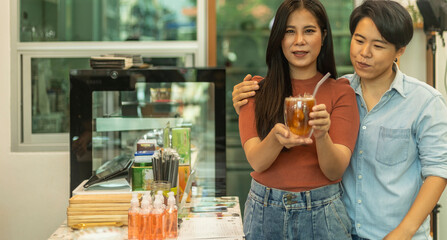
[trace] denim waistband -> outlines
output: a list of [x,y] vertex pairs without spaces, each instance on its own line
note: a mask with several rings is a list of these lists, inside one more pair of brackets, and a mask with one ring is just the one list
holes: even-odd
[[251,187],[249,195],[252,199],[261,203],[265,206],[270,206],[284,207],[288,209],[304,209],[311,210],[311,208],[320,206],[325,205],[341,197],[343,191],[342,188],[341,183],[337,183],[321,187],[307,191],[299,192],[293,192],[272,188],[267,187],[263,185],[252,179]]

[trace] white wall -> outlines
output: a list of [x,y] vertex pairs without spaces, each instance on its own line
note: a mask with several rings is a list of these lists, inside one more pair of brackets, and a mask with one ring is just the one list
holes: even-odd
[[[437,38],[436,65],[436,87],[443,95],[447,100],[447,83],[446,85],[447,77],[447,46],[443,46],[439,33]],[[447,238],[447,190],[445,190],[441,198],[440,203],[441,207],[439,216],[438,233],[439,240],[446,240]],[[447,33],[443,34],[445,41],[447,41]],[[444,226],[440,228],[439,226]]]
[[[439,34],[437,34],[437,38],[436,45],[437,48],[436,53],[436,73],[437,71],[436,78],[436,87],[446,98],[447,100],[447,84],[446,86],[447,76],[447,46],[443,46],[442,40]],[[443,35],[445,43],[446,45],[447,43],[447,33],[444,33]]]
[[36,240],[47,239],[56,228],[64,221],[68,204],[69,192],[69,152],[51,153],[43,153],[39,152],[29,153],[11,153],[11,133],[10,129],[11,123],[11,89],[10,58],[11,54],[10,43],[10,0],[1,0],[0,5],[0,78],[1,83],[0,92],[0,127],[0,153],[0,240],[18,240],[31,239]]
[[426,37],[424,31],[421,29],[415,29],[413,37],[411,41],[407,46],[405,52],[400,59],[400,70],[407,75],[414,77],[422,81],[426,82],[426,60],[425,56],[426,52]]

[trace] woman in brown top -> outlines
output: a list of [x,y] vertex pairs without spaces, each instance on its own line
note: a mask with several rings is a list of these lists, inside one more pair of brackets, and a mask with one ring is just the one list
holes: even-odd
[[303,139],[295,135],[284,125],[283,110],[285,98],[313,92],[315,86],[325,73],[329,72],[336,77],[331,30],[325,10],[320,2],[308,0],[285,0],[277,11],[268,44],[266,61],[268,66],[266,78],[255,77],[254,80],[260,81],[260,88],[255,97],[240,109],[239,126],[242,144],[248,161],[254,170],[251,174],[253,180],[245,207],[244,224],[244,232],[247,239],[351,239],[351,225],[345,209],[340,199],[342,192],[340,180],[348,164],[355,145],[359,123],[359,117],[354,93],[347,80],[328,79],[320,88],[315,97],[317,104],[313,107],[309,123],[314,130],[312,138]]

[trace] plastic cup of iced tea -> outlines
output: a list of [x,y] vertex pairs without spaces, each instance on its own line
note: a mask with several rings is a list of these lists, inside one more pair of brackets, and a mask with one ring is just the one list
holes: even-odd
[[302,138],[310,138],[313,131],[312,127],[308,123],[310,119],[309,114],[312,110],[313,106],[317,103],[313,96],[309,94],[309,95],[305,94],[304,96],[290,97],[285,97],[284,108],[284,114],[285,124],[289,129],[292,133]]

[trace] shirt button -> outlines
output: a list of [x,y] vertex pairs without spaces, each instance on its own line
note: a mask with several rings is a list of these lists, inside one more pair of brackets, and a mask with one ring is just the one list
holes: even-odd
[[361,226],[360,222],[359,224],[358,222],[357,227],[360,228]]
[[362,202],[362,200],[360,199],[357,201],[360,205]]
[[362,175],[358,175],[358,179],[362,179],[363,178]]
[[365,130],[366,128],[366,126],[363,126],[362,129]]
[[360,149],[359,154],[363,154],[363,151],[361,150]]

